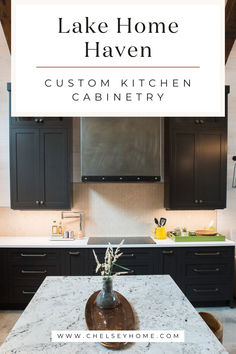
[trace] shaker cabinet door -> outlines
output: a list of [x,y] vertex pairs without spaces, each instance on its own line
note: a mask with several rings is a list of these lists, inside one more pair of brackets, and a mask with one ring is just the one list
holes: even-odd
[[205,207],[224,208],[226,207],[226,152],[227,154],[226,130],[221,131],[215,131],[199,133],[197,137],[197,157],[196,162],[197,178],[196,182],[197,186],[198,203]]
[[10,132],[10,152],[11,184],[11,207],[14,209],[38,209],[40,192],[39,175],[39,131],[36,129],[27,129],[13,128]]
[[68,129],[54,129],[40,129],[40,185],[42,186],[40,198],[41,208],[50,209],[70,209],[70,172],[69,154]]
[[196,197],[195,174],[195,165],[196,143],[196,135],[192,132],[182,132],[178,131],[173,134],[173,138],[172,155],[174,167],[172,172],[173,174],[173,180],[175,181],[173,185],[173,190],[171,198],[173,207],[184,208],[188,208],[191,204],[193,207]]

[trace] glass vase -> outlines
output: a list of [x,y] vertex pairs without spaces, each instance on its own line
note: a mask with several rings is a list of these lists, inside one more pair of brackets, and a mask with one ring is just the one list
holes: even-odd
[[113,282],[111,277],[106,277],[108,278],[103,278],[103,284],[102,289],[98,294],[96,300],[96,305],[101,308],[107,309],[111,309],[116,307],[118,304],[118,299],[116,294],[113,290]]

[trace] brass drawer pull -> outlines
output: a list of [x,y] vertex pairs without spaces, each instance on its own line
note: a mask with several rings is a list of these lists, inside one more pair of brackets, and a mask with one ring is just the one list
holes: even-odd
[[23,289],[22,294],[27,295],[33,295],[37,292],[25,291]]
[[196,272],[202,273],[207,272],[219,272],[220,269],[219,268],[211,269],[198,269],[194,268],[193,271]]
[[38,270],[40,271],[34,270],[21,270],[21,273],[24,274],[43,274],[47,273],[47,270],[41,270],[43,271]]
[[173,250],[167,250],[169,251],[164,250],[163,249],[162,254],[173,254]]
[[80,254],[79,250],[78,252],[75,252],[69,251],[69,255],[77,255],[75,256],[80,255]]
[[195,252],[194,255],[199,256],[216,256],[220,255],[220,254],[219,250],[218,252],[214,252],[202,253]]
[[202,293],[215,292],[213,293],[218,292],[219,292],[219,289],[218,288],[212,289],[195,289],[194,287],[193,291],[197,293]]
[[46,253],[42,254],[25,254],[21,253],[21,257],[44,257],[48,255]]
[[130,258],[135,257],[135,254],[131,253],[133,254],[122,254],[121,258],[122,256],[122,258],[125,257]]

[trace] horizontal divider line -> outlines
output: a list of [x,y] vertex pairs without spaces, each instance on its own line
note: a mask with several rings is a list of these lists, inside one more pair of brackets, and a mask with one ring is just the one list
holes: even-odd
[[200,69],[200,66],[36,66],[37,69],[71,69],[75,68],[86,69],[86,68],[91,69],[104,69],[102,68],[109,69],[109,68],[116,69],[120,69],[124,68],[131,69],[150,69],[148,68],[155,69],[196,69]]

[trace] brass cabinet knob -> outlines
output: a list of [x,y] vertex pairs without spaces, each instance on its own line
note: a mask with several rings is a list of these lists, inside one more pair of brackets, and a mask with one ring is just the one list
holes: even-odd
[[197,204],[200,202],[197,200],[194,201],[196,205]]
[[40,205],[43,205],[44,203],[44,201],[40,201]]
[[199,204],[200,202],[202,205],[203,201],[204,200],[199,200]]
[[200,124],[204,124],[205,122],[202,118],[200,121]]
[[197,118],[195,121],[195,124],[199,124],[200,122],[199,118],[198,120]]
[[38,120],[40,119],[36,118],[33,120],[37,123],[40,121]]
[[39,119],[39,123],[43,123],[44,121],[44,119]]
[[35,203],[38,205],[39,205],[39,201],[37,199]]

